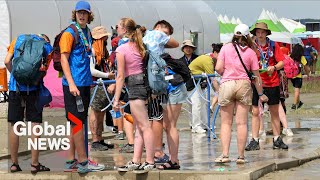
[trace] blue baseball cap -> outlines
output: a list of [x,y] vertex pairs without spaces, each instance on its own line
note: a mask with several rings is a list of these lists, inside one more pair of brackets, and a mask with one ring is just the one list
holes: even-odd
[[89,3],[86,1],[78,1],[76,5],[75,10],[76,11],[84,10],[90,13],[91,12],[91,8]]

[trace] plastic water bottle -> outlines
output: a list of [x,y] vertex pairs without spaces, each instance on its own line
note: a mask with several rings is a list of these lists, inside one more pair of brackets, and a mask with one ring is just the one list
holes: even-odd
[[152,61],[151,71],[154,75],[157,74],[158,74],[159,69],[155,61]]
[[82,98],[81,96],[76,96],[76,103],[78,112],[84,112],[84,107],[83,103]]
[[111,110],[109,111],[111,115],[114,119],[118,119],[118,118],[122,117],[122,115],[120,111],[117,111]]

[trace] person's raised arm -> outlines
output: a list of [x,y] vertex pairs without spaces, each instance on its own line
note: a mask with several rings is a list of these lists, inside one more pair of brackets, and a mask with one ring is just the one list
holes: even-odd
[[177,42],[174,38],[170,37],[169,41],[166,43],[165,48],[175,48],[179,47],[179,45],[178,40]]

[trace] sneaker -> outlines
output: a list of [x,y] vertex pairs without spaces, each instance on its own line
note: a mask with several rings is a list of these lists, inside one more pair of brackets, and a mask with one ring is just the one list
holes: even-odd
[[101,139],[101,141],[98,142],[104,146],[108,147],[108,149],[113,149],[114,148],[114,144],[112,144],[109,140],[106,144],[103,139],[102,141]]
[[118,128],[114,127],[112,127],[112,133],[118,133]]
[[291,129],[289,128],[285,129],[285,127],[282,131],[282,135],[283,134],[287,136],[293,136],[293,133]]
[[164,154],[163,157],[154,157],[155,164],[163,164],[169,161],[169,156],[166,154]]
[[139,168],[141,164],[137,164],[131,161],[130,161],[124,166],[118,167],[117,170],[121,172],[124,172],[131,171],[135,170]]
[[252,139],[248,145],[246,146],[245,150],[248,151],[260,150],[259,139],[257,142],[253,137]]
[[133,145],[127,144],[126,145],[122,147],[119,151],[121,153],[133,153],[134,151],[134,145],[132,144]]
[[304,103],[301,101],[299,101],[299,103],[297,107],[297,109],[301,108],[301,107]]
[[273,149],[288,149],[288,146],[283,142],[281,137],[279,136],[275,142],[273,138]]
[[107,148],[109,147],[105,146],[99,142],[93,142],[91,146],[91,149],[89,150],[94,151],[105,151],[109,149]]
[[91,172],[101,171],[105,169],[105,166],[94,162],[90,160],[87,160],[87,161],[80,163],[78,163],[77,168],[78,166],[77,172],[78,170],[78,173],[82,174],[86,173]]
[[156,165],[154,164],[149,164],[148,162],[144,162],[140,167],[139,165],[139,168],[133,171],[133,172],[137,174],[141,174],[146,173],[154,169],[156,169]]
[[77,168],[78,163],[77,159],[73,159],[75,160],[66,161],[65,164],[64,172],[73,172],[77,171],[78,167]]
[[292,104],[291,109],[296,110],[297,108],[295,104]]
[[125,138],[125,137],[124,133],[119,133],[115,136],[115,140],[124,140]]
[[202,127],[198,126],[199,127],[196,127],[192,129],[192,133],[200,133],[198,134],[206,133],[206,129],[205,131]]
[[228,163],[232,161],[230,160],[229,157],[230,156],[226,156],[222,154],[223,155],[221,155],[215,159],[215,163]]

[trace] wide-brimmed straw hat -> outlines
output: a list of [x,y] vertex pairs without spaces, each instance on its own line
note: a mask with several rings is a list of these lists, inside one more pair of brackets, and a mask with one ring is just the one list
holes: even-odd
[[95,39],[100,39],[105,36],[109,36],[111,35],[109,32],[108,33],[106,28],[102,26],[98,26],[98,27],[93,28],[92,33],[92,37]]
[[183,49],[185,46],[189,46],[193,48],[194,48],[194,51],[197,47],[194,45],[193,45],[191,40],[184,40],[182,44],[181,51],[183,51]]
[[267,31],[267,35],[271,35],[271,30],[269,29],[267,24],[263,22],[259,22],[255,24],[254,29],[250,31],[252,33],[250,34],[256,35],[256,30],[258,29],[262,29]]

